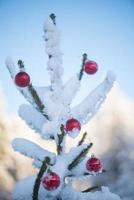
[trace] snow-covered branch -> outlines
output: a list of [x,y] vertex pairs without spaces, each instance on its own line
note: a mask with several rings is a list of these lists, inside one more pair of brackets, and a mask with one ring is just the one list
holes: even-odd
[[46,120],[37,110],[30,105],[26,104],[22,104],[19,108],[19,115],[24,121],[25,119],[26,124],[30,126],[29,127],[33,129],[39,133],[40,135],[41,133],[42,127],[44,123]]
[[14,79],[16,74],[16,72],[15,65],[10,57],[7,57],[5,62],[7,69],[8,69],[12,79]]
[[[15,65],[11,58],[8,57],[6,60],[6,66],[9,71],[10,74],[12,79],[13,79],[13,83],[15,79],[15,76],[17,73]],[[17,88],[21,93],[28,101],[29,102],[34,105],[35,104],[33,99],[29,93],[28,89],[26,86],[25,88],[17,87]]]
[[91,143],[89,144],[84,144],[77,147],[71,148],[71,149],[68,155],[69,161],[68,170],[72,170],[74,168],[83,160],[85,156],[88,152],[90,148],[91,148],[93,144]]
[[49,157],[51,160],[51,164],[54,164],[55,162],[55,156],[57,156],[53,153],[46,150],[42,148],[38,145],[33,142],[30,141],[26,139],[21,138],[17,138],[13,140],[12,145],[12,146],[14,150],[19,152],[24,155],[33,159],[35,160],[33,161],[40,160],[38,161],[43,161],[45,157]]
[[66,105],[70,105],[75,96],[78,91],[80,87],[80,82],[78,78],[78,75],[74,75],[76,76],[71,77],[65,84],[63,88],[63,93],[62,97],[63,99],[63,103]]
[[80,121],[81,121],[82,124],[84,124],[95,115],[98,110],[99,109],[101,105],[104,101],[108,92],[109,92],[112,87],[115,80],[115,74],[114,76],[113,72],[109,71],[104,81],[91,92],[81,103],[71,109],[71,111],[72,115]]
[[79,74],[76,75],[70,78],[66,83],[63,88],[63,101],[64,105],[70,105],[72,101],[77,93],[80,87],[80,82],[83,76],[83,72],[85,63],[87,59],[87,54],[84,53],[83,56],[81,68]]
[[[47,114],[46,114],[44,110],[44,106],[37,92],[31,83],[26,87],[17,87],[17,88],[20,92],[27,100],[30,103],[40,112],[41,112],[44,117],[48,120],[49,120],[49,118]],[[17,73],[16,70],[15,65],[12,60],[11,58],[7,58],[6,61],[6,66],[9,71],[10,74],[12,79],[13,79],[13,82],[15,82],[15,77]],[[19,60],[18,63],[22,62],[23,61]],[[24,66],[23,64],[23,69],[25,72]],[[20,68],[22,67],[20,64]]]
[[60,49],[60,43],[59,45],[60,37],[59,33],[54,22],[55,21],[51,19],[51,15],[48,20],[46,22],[44,26],[44,36],[46,49],[46,53],[47,53],[49,58],[48,62],[48,66],[47,68],[49,72],[51,83],[51,88],[54,93],[55,97],[59,97],[60,94],[61,96],[62,88],[62,78],[61,78],[63,73],[62,62],[62,53]]

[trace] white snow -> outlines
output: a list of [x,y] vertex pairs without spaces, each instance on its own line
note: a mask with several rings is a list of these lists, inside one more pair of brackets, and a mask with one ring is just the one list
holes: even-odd
[[15,151],[19,151],[20,153],[29,157],[35,160],[43,161],[45,157],[50,157],[52,165],[53,164],[55,163],[56,156],[55,154],[48,151],[43,148],[42,148],[38,145],[26,139],[21,138],[17,138],[13,140],[12,145],[12,146]]
[[45,121],[46,121],[45,117],[34,108],[30,105],[26,104],[22,104],[20,107],[18,113],[19,111],[19,115],[22,119],[26,120],[25,121],[30,127],[31,128],[35,130],[40,134],[41,134],[42,127]]
[[76,128],[73,128],[72,131],[68,131],[68,133],[67,133],[70,137],[75,138],[78,136],[80,131]]
[[14,78],[16,74],[15,66],[11,58],[9,57],[7,57],[6,60],[5,65],[6,63],[6,66],[8,69],[12,78],[14,79]]
[[63,101],[65,105],[70,105],[75,96],[78,91],[80,87],[80,82],[78,78],[78,75],[75,76],[70,78],[66,83],[63,88]]

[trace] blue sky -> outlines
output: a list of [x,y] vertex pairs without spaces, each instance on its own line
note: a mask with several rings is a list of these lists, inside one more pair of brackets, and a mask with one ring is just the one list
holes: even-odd
[[61,47],[64,53],[64,80],[66,80],[75,73],[78,72],[81,64],[81,56],[85,51],[89,56],[89,58],[95,60],[99,65],[99,70],[97,74],[93,76],[85,75],[82,81],[82,86],[81,91],[74,102],[76,103],[82,99],[89,91],[96,87],[105,75],[105,74],[108,69],[112,69],[116,73],[117,79],[121,89],[125,94],[134,99],[134,37],[134,0],[65,0],[7,0],[0,0],[0,73],[0,82],[7,98],[8,108],[9,112],[16,112],[20,104],[26,102],[16,89],[11,80],[5,65],[5,58],[10,55],[16,64],[18,59],[22,59],[24,62],[28,73],[30,74],[33,84],[38,85],[49,85],[49,76],[46,70],[47,57],[45,54],[45,50],[43,38],[43,23],[50,13],[54,12],[57,17],[57,25],[61,32]]

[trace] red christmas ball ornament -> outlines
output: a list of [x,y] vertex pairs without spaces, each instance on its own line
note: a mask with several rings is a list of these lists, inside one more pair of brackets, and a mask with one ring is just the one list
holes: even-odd
[[101,162],[98,158],[94,157],[91,158],[87,161],[86,166],[87,170],[93,172],[99,172],[102,166]]
[[15,82],[17,86],[22,87],[27,87],[29,85],[30,81],[30,76],[25,72],[20,72],[16,74],[15,78]]
[[92,75],[96,73],[98,69],[98,64],[94,61],[88,61],[85,63],[84,70],[87,74],[88,74]]
[[56,190],[60,185],[60,179],[58,175],[56,173],[52,172],[49,172],[45,175],[47,176],[44,176],[41,180],[41,182],[43,186],[46,190],[51,191]]
[[81,126],[80,122],[76,119],[72,118],[73,119],[69,119],[66,123],[66,128],[64,129],[68,132],[74,130],[72,129],[76,129],[81,130]]

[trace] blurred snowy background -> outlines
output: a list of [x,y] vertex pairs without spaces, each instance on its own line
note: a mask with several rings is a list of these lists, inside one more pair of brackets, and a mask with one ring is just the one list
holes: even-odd
[[42,29],[44,21],[51,12],[55,12],[57,16],[58,26],[62,33],[61,44],[64,55],[64,62],[65,72],[64,79],[66,80],[74,73],[78,72],[80,66],[82,53],[87,52],[89,57],[97,61],[100,67],[98,72],[94,77],[85,76],[83,80],[81,90],[74,103],[75,104],[81,101],[87,94],[87,90],[91,90],[97,86],[107,70],[112,69],[116,74],[118,84],[113,88],[104,104],[95,117],[83,128],[82,133],[86,130],[89,134],[88,139],[94,143],[92,153],[100,157],[103,161],[104,166],[107,171],[103,176],[91,178],[90,182],[83,184],[80,182],[75,185],[78,187],[86,187],[90,184],[95,184],[108,185],[111,191],[118,194],[126,200],[134,200],[134,103],[134,61],[133,57],[134,47],[134,4],[133,0],[115,0],[111,1],[103,0],[96,0],[62,1],[44,0],[34,1],[0,0],[0,22],[1,26],[0,43],[0,99],[0,200],[6,200],[11,199],[10,193],[15,182],[20,179],[36,172],[32,167],[29,159],[13,151],[10,144],[12,139],[16,137],[23,137],[35,140],[42,145],[46,145],[49,149],[54,150],[53,143],[41,141],[37,134],[33,133],[17,115],[17,111],[20,104],[25,102],[12,83],[5,65],[5,58],[9,55],[16,61],[21,58],[25,61],[26,67],[33,80],[34,84],[40,85],[49,84],[48,75],[45,69],[47,58],[44,52],[44,45],[42,37],[43,33]]

